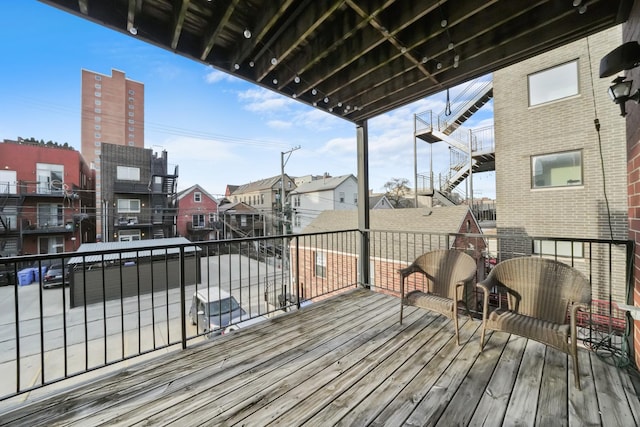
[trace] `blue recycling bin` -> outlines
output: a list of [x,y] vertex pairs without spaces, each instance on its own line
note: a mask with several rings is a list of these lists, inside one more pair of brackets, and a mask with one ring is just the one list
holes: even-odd
[[18,271],[18,280],[19,286],[23,286],[30,285],[34,280],[34,273],[33,268],[27,268],[22,270]]
[[47,266],[43,266],[39,268],[37,267],[32,267],[33,273],[33,281],[38,282],[40,281],[40,277],[44,277],[45,274],[47,270]]

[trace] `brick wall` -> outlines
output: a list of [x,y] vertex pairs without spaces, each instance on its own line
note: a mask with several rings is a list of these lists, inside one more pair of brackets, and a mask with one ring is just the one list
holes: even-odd
[[[626,107],[628,114],[626,118],[627,158],[628,217],[629,221],[629,238],[635,242],[635,249],[640,241],[640,109],[635,102],[627,102]],[[629,19],[624,26],[623,41],[640,41],[640,2],[635,2]],[[633,289],[633,300],[635,306],[640,306],[640,254],[634,250]],[[640,322],[635,320],[633,329],[635,362],[636,366],[640,366]],[[633,92],[640,87],[640,68],[635,68],[625,73],[634,81]]]
[[[607,92],[609,81],[599,78],[599,59],[622,42],[622,28],[618,26],[498,71],[494,72],[494,109],[496,156],[497,228],[499,234],[527,237],[555,237],[608,239],[612,237],[609,231],[608,212],[605,201],[605,186],[610,210],[614,239],[626,239],[628,232],[627,218],[625,126],[619,115],[619,108],[609,100]],[[549,154],[569,150],[582,150],[583,185],[559,188],[532,189],[531,156]],[[578,60],[578,73],[579,93],[574,96],[529,107],[528,75],[574,60]],[[617,301],[625,301],[625,268],[614,270],[614,294]],[[600,133],[606,180],[603,180],[599,146],[599,136],[593,123],[597,116],[601,125]],[[607,286],[603,279],[608,273],[604,270],[595,274],[594,287],[606,290]],[[532,247],[500,248],[526,255],[531,253]],[[624,249],[615,254],[624,260]]]

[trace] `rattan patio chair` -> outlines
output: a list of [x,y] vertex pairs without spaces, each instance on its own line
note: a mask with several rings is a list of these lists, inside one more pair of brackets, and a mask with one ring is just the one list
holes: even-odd
[[[534,340],[559,350],[572,357],[576,388],[580,389],[579,371],[577,349],[576,320],[578,310],[587,310],[591,297],[590,284],[583,274],[571,266],[555,260],[531,257],[519,257],[500,262],[493,269],[487,278],[476,285],[484,292],[483,303],[483,321],[480,344],[480,352],[484,346],[485,333],[487,329],[511,333]],[[489,294],[496,292],[507,294],[507,307],[500,307],[489,311]]]
[[[471,292],[476,272],[476,263],[472,257],[463,252],[455,250],[434,250],[420,256],[409,266],[399,271],[401,276],[401,292],[400,325],[402,322],[404,305],[415,306],[437,312],[453,320],[457,345],[459,345],[458,316],[458,302],[466,296],[465,287]],[[420,273],[426,276],[424,290],[416,289],[409,292],[405,295],[405,279],[413,273]]]

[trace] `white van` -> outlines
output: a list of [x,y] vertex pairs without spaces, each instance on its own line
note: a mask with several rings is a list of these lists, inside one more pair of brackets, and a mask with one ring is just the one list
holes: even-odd
[[246,312],[243,310],[234,297],[227,292],[217,287],[205,288],[194,293],[189,311],[189,317],[192,325],[197,325],[198,333],[221,333],[223,329],[233,323],[240,323],[242,316],[246,316]]

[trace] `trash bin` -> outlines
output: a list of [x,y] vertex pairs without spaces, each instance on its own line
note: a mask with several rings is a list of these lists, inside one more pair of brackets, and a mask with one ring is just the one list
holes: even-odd
[[43,266],[39,268],[37,267],[32,267],[33,273],[33,281],[38,282],[40,281],[40,277],[44,277],[48,267],[47,266]]
[[18,271],[18,280],[19,286],[23,286],[30,285],[34,280],[34,275],[33,268],[27,268],[22,270]]

